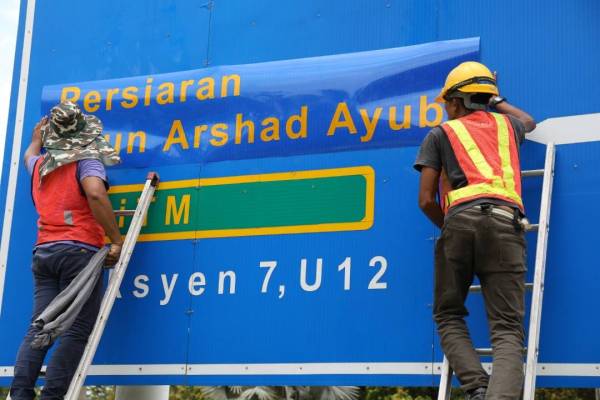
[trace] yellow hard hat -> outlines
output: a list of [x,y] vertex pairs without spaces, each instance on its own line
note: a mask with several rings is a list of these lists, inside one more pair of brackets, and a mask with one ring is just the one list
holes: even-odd
[[499,95],[494,76],[486,66],[478,62],[470,61],[462,63],[453,69],[448,75],[443,88],[436,99],[437,102],[445,102],[444,97],[449,94],[455,91],[459,91],[465,93],[488,93],[494,95]]

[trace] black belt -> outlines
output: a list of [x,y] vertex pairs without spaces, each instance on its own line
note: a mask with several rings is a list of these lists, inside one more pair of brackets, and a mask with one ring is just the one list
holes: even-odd
[[513,222],[516,229],[520,230],[524,230],[528,222],[526,218],[522,217],[520,211],[516,208],[513,209],[512,212],[504,209],[497,205],[489,203],[483,203],[485,204],[476,205],[470,208],[479,211],[486,214],[493,214],[507,219]]

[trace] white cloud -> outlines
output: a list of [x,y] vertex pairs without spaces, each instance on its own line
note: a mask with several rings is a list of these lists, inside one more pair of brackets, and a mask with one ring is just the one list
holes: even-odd
[[4,146],[8,114],[14,57],[19,10],[19,0],[2,0],[2,7],[0,7],[0,61],[0,93],[0,177],[2,172],[2,163],[4,152]]

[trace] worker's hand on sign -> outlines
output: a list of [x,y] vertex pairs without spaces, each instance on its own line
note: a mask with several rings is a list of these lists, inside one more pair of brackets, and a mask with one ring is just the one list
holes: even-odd
[[[498,91],[498,96],[501,96],[500,91],[498,79],[498,75],[497,71],[494,71],[493,74],[494,79],[496,83],[496,87]],[[492,97],[494,97],[493,95]]]
[[41,128],[46,124],[48,120],[48,116],[44,116],[35,126],[33,132],[32,138],[32,142],[38,143],[40,144],[42,143],[41,132]]
[[108,254],[105,261],[105,265],[110,266],[115,265],[118,261],[120,257],[122,246],[122,244],[118,244],[114,243],[109,246],[111,247],[110,248]]

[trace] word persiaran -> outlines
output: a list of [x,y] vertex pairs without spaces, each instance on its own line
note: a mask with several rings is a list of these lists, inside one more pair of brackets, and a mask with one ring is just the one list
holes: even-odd
[[141,87],[136,86],[118,87],[100,90],[90,89],[82,95],[82,88],[75,86],[64,87],[61,92],[61,101],[81,102],[85,111],[92,113],[100,110],[111,111],[116,108],[131,109],[138,107],[148,107],[153,104],[164,105],[177,103],[184,103],[191,99],[203,101],[240,95],[241,88],[241,78],[238,74],[222,75],[220,80],[209,76],[198,80],[192,79],[184,79],[177,82],[165,81],[155,85],[153,76],[146,78],[145,84]]

